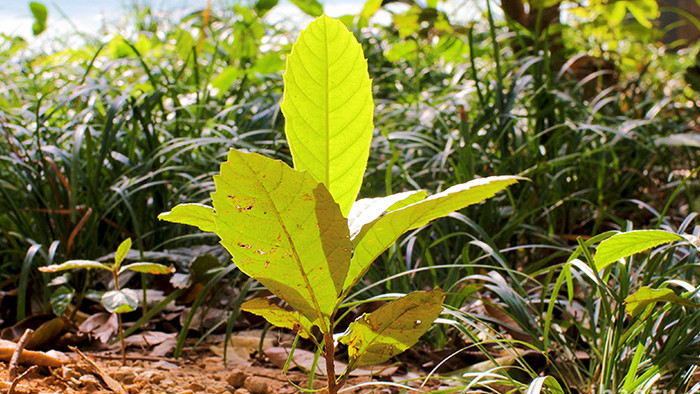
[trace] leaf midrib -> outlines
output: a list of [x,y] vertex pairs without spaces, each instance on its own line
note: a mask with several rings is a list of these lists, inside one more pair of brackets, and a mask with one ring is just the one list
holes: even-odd
[[324,44],[325,77],[326,81],[325,88],[325,121],[326,125],[325,130],[326,134],[325,143],[325,182],[324,182],[329,190],[331,190],[330,179],[330,101],[330,93],[329,58],[328,35],[327,37],[328,29],[327,21],[324,20],[323,38]]

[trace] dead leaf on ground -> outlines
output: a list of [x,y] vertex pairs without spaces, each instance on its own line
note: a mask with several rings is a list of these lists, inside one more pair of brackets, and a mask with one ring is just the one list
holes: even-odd
[[[239,332],[231,336],[225,353],[227,362],[231,362],[236,365],[243,365],[248,366],[252,365],[251,354],[253,354],[260,348],[260,339],[262,334],[262,330],[248,330]],[[268,333],[263,342],[263,348],[274,346],[277,341],[276,337],[272,333]],[[213,353],[222,358],[224,357],[224,343],[211,346],[210,349]]]
[[104,312],[100,312],[91,316],[87,319],[79,326],[79,330],[99,340],[103,343],[108,343],[113,336],[118,332],[118,322],[117,315]]

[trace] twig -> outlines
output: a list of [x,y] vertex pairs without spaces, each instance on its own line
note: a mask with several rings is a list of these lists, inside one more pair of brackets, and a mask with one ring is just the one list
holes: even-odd
[[[183,361],[178,359],[170,358],[159,357],[147,356],[126,356],[127,360],[148,361],[153,362],[166,361],[174,364],[176,363],[180,363]],[[94,354],[90,353],[89,356],[100,359],[115,360],[121,360],[123,356],[119,355],[112,355]]]
[[32,365],[34,366],[29,367],[26,371],[14,379],[13,380],[11,386],[10,386],[7,394],[14,394],[15,388],[18,383],[25,378],[35,371],[39,368],[37,365]]
[[123,386],[119,382],[112,378],[94,361],[88,357],[75,347],[69,346],[69,349],[73,351],[77,354],[84,360],[87,362],[93,372],[102,378],[102,379],[109,389],[113,391],[118,394],[127,394],[127,392]]
[[26,329],[20,339],[13,353],[9,364],[8,375],[8,379],[13,381],[14,386],[14,381],[17,376],[17,367],[22,353],[28,341],[32,338],[34,331],[30,329]]

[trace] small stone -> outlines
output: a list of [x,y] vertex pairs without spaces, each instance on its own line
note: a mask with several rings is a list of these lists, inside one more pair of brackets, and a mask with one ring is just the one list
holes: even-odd
[[155,368],[163,370],[173,370],[178,368],[179,367],[175,364],[164,360],[161,360],[151,366]]
[[191,390],[195,392],[202,391],[206,390],[205,389],[205,388],[202,384],[195,382],[193,382],[186,386],[186,388]]
[[243,371],[239,370],[234,370],[227,375],[225,379],[228,384],[236,388],[239,388],[243,386],[246,379],[246,375]]
[[261,378],[252,376],[245,379],[244,386],[251,394],[268,394],[268,386],[265,380]]
[[121,383],[127,385],[131,385],[135,379],[135,375],[133,371],[128,368],[122,368],[118,370],[111,372],[110,376]]
[[179,394],[194,394],[194,391],[188,389],[188,390],[181,391]]
[[166,377],[167,377],[165,373],[161,371],[147,371],[143,374],[143,378],[148,381],[148,382],[153,384],[157,384],[166,379]]
[[92,392],[96,391],[98,390],[96,389],[100,387],[100,383],[98,380],[94,375],[90,374],[85,374],[87,375],[82,375],[79,379],[81,387],[82,387],[88,392]]
[[237,394],[250,394],[250,392],[244,388],[240,388],[238,389],[237,389],[232,393]]

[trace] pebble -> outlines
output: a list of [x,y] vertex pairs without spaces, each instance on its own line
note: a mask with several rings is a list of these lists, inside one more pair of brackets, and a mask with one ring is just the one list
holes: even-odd
[[239,388],[234,391],[233,394],[250,394],[250,392],[244,388]]
[[114,379],[125,385],[129,385],[133,383],[135,379],[135,373],[128,368],[122,368],[117,371],[110,372],[110,376]]
[[186,386],[186,388],[191,390],[195,392],[202,391],[206,390],[205,389],[205,388],[202,384],[195,382],[193,382]]
[[236,388],[239,388],[243,386],[246,379],[246,375],[243,371],[239,370],[234,370],[227,375],[225,379],[228,384]]
[[194,394],[194,391],[188,389],[188,390],[181,391],[179,394]]
[[268,394],[268,386],[265,380],[261,378],[252,376],[247,378],[246,377],[244,384],[244,388],[248,390],[252,394]]
[[86,391],[91,392],[98,391],[96,390],[100,387],[100,383],[98,380],[94,375],[90,374],[85,374],[87,375],[82,375],[79,379],[81,385]]

